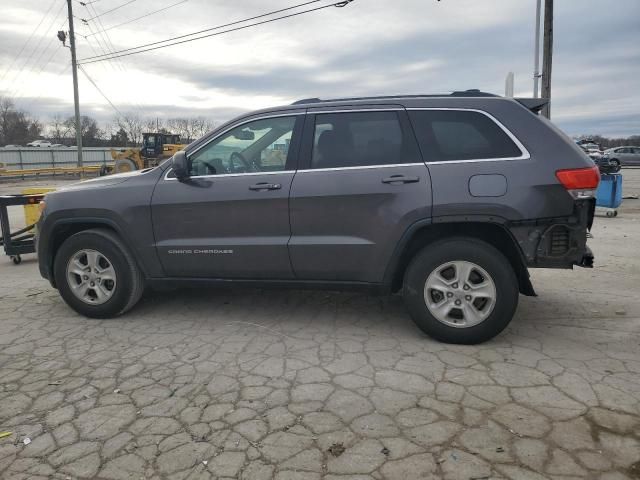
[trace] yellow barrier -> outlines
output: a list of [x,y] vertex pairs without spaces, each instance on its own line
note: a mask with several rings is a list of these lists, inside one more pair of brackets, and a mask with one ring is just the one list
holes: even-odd
[[[38,220],[40,215],[39,204],[32,204],[30,205],[25,205],[24,207],[25,225],[28,226],[35,224]],[[26,195],[39,194],[44,194],[55,190],[55,188],[47,187],[33,187],[29,188],[23,189],[21,193]]]
[[74,167],[55,167],[41,168],[25,169],[7,170],[0,167],[0,177],[7,176],[12,176],[12,177],[29,175],[52,174],[70,174],[93,173],[97,173],[101,171],[102,166],[98,165],[96,166]]

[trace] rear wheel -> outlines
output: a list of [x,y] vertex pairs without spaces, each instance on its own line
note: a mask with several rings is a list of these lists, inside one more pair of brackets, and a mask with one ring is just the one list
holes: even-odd
[[404,286],[404,300],[414,321],[429,336],[444,342],[463,344],[476,344],[492,338],[501,332],[511,320],[517,306],[519,291],[517,279],[510,262],[497,249],[483,241],[467,238],[457,238],[429,245],[415,256],[405,273]]
[[122,314],[134,306],[141,297],[144,287],[144,278],[135,261],[119,237],[109,230],[93,229],[78,233],[70,237],[62,244],[55,257],[54,268],[55,280],[61,295],[67,304],[82,315],[97,318],[108,318]]

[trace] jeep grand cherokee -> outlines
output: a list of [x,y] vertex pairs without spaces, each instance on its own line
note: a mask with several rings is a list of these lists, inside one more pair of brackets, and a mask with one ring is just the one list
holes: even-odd
[[252,112],[219,127],[156,168],[89,180],[49,194],[39,225],[38,248],[40,270],[72,308],[86,316],[102,318],[122,314],[134,306],[147,286],[209,284],[279,285],[292,287],[361,288],[382,292],[401,292],[414,322],[428,335],[446,342],[477,343],[491,338],[506,328],[516,309],[519,294],[534,295],[527,268],[568,268],[592,265],[593,257],[586,243],[594,212],[594,191],[600,181],[597,168],[578,146],[537,113],[544,100],[502,98],[474,90],[445,95],[383,97],[331,100],[307,99],[291,105]]

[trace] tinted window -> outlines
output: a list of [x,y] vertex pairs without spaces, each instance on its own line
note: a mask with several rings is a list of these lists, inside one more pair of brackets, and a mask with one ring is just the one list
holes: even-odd
[[353,113],[320,114],[316,115],[314,146],[312,157],[312,168],[323,168],[369,166],[406,163],[415,161],[414,157],[407,154],[399,119],[396,112],[359,112]]
[[191,176],[279,171],[285,170],[288,153],[296,119],[295,117],[278,117],[258,120],[241,125],[224,134],[204,147],[190,158],[190,172]]
[[509,137],[495,122],[485,115],[479,112],[438,110],[424,110],[422,111],[410,111],[410,116],[421,149],[426,161],[440,161],[503,158],[518,157],[522,155],[521,151]]

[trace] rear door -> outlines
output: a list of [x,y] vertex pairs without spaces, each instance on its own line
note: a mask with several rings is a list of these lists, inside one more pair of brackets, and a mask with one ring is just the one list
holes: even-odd
[[292,185],[290,200],[290,214],[292,234],[288,249],[296,278],[307,280],[347,281],[377,283],[383,280],[385,270],[395,248],[406,229],[417,220],[431,217],[431,184],[428,170],[421,158],[404,109],[399,106],[390,105],[351,109],[311,108],[306,120],[300,166]]

